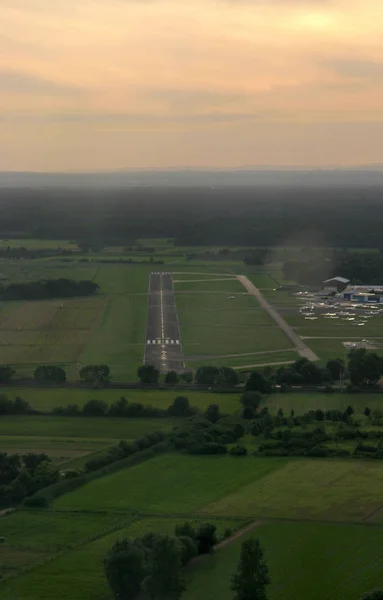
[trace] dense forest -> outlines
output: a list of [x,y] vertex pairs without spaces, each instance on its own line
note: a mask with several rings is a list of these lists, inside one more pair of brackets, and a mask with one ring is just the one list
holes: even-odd
[[353,188],[349,187],[287,188],[276,187],[254,188],[201,188],[137,188],[114,190],[79,190],[59,188],[33,189],[0,188],[0,208],[1,212],[0,237],[34,237],[51,239],[100,240],[106,243],[111,240],[129,244],[138,238],[174,238],[177,245],[231,245],[242,246],[311,245],[339,247],[383,247],[381,228],[383,216],[383,187]]

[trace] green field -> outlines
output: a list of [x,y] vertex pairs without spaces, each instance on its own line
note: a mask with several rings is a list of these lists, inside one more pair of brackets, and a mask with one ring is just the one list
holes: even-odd
[[364,592],[380,587],[383,583],[383,576],[376,564],[382,557],[383,529],[360,525],[340,525],[297,523],[267,523],[262,523],[254,532],[243,537],[214,555],[190,568],[187,574],[187,589],[183,600],[216,600],[231,600],[229,589],[230,580],[239,557],[242,542],[249,537],[258,536],[264,547],[273,583],[268,588],[268,597],[272,600],[301,600],[358,600]]
[[[136,510],[160,513],[182,514],[200,511],[208,512],[213,503],[251,482],[262,478],[285,463],[284,458],[267,461],[247,459],[239,462],[230,457],[199,457],[170,454],[161,456],[131,468],[113,473],[105,478],[93,481],[80,489],[57,499],[54,504],[55,510],[71,510],[94,509],[101,504],[107,510]],[[227,515],[217,512],[216,516],[246,517],[246,513]]]
[[0,442],[2,451],[23,454],[30,452],[44,452],[56,462],[69,467],[80,467],[89,459],[90,455],[122,440],[133,440],[143,435],[156,431],[169,431],[178,421],[174,419],[130,419],[87,417],[15,416],[2,416],[0,423]]
[[[19,518],[19,513],[5,520],[15,517],[12,525],[5,528],[6,538],[12,540],[6,544],[7,575],[18,569],[48,560],[48,562],[15,579],[9,579],[0,584],[0,593],[2,600],[49,600],[53,598],[63,600],[112,600],[103,572],[103,561],[107,552],[116,540],[127,536],[132,537],[143,535],[152,531],[169,534],[173,533],[176,525],[185,521],[175,518],[147,519],[135,520],[131,517],[125,518],[120,517],[82,515],[77,517],[72,514],[55,515],[53,524],[43,516],[34,517],[33,513],[25,513],[26,517],[28,535],[33,535],[34,529],[38,529],[37,536],[38,548],[29,545],[24,533],[24,520]],[[227,527],[240,527],[241,521],[215,520],[219,537]],[[64,549],[60,555],[54,556],[58,549],[54,542],[57,537],[72,546]],[[193,523],[198,524],[197,519],[189,519]],[[71,522],[67,527],[66,521]],[[50,562],[49,557],[55,559]],[[43,527],[52,529],[48,531]]]
[[[76,491],[58,498],[55,503],[56,510],[71,510],[94,509],[101,504],[106,510],[137,510],[157,512],[183,513],[198,512],[207,516],[258,518],[264,517],[275,518],[310,519],[330,521],[360,521],[370,516],[382,506],[383,482],[383,469],[380,464],[362,461],[316,460],[313,469],[313,461],[305,459],[288,460],[280,459],[245,458],[239,461],[230,457],[196,457],[173,455],[165,455],[123,471],[117,472],[90,483]],[[367,484],[374,480],[373,488]],[[172,495],[167,493],[172,488]]]

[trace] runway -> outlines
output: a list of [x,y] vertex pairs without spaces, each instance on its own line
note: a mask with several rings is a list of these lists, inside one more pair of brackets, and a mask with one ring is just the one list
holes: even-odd
[[174,292],[173,285],[172,274],[167,272],[151,272],[149,282],[149,289],[146,342],[145,345],[145,364],[150,364],[156,366],[161,372],[165,373],[173,370],[179,372],[183,372],[185,367]]

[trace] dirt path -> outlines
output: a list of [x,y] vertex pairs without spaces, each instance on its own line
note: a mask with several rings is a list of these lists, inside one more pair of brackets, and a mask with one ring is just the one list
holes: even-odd
[[252,523],[247,526],[236,531],[233,535],[226,539],[221,542],[215,546],[215,551],[220,550],[230,545],[239,538],[254,530],[259,527],[263,522],[259,520]]
[[[221,550],[235,542],[239,538],[254,530],[262,524],[262,521],[258,520],[236,531],[233,535],[217,544],[214,548],[214,553]],[[208,553],[203,555],[199,555],[194,558],[188,563],[188,567],[193,566],[206,559],[206,557],[210,556]]]
[[305,343],[294,330],[283,318],[275,308],[270,304],[259,290],[252,283],[246,276],[238,275],[237,278],[250,294],[256,297],[259,303],[284,333],[296,349],[299,355],[312,361],[316,361],[320,359]]

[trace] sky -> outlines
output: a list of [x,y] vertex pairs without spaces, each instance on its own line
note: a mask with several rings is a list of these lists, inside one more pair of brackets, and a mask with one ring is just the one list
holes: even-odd
[[64,0],[2,0],[0,6],[0,171],[85,171],[118,169],[274,167],[307,168],[383,164],[383,0]]

